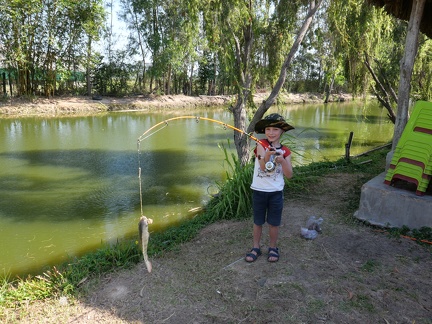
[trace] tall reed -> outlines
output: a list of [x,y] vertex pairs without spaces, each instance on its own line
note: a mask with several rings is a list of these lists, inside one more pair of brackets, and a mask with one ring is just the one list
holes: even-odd
[[249,217],[251,214],[252,202],[250,185],[252,181],[253,163],[242,166],[237,157],[232,153],[230,155],[225,147],[221,146],[225,157],[224,161],[226,166],[226,181],[223,183],[218,183],[219,192],[208,204],[206,207],[205,213],[210,220],[213,221],[228,219],[243,219]]

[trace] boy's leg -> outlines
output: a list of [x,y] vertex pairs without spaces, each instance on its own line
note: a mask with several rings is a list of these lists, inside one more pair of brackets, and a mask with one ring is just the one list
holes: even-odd
[[279,258],[277,246],[278,239],[279,229],[281,222],[283,207],[283,192],[281,191],[279,192],[275,192],[273,193],[269,202],[269,209],[267,217],[267,221],[269,225],[269,254],[268,261],[272,262],[276,262]]
[[277,247],[277,243],[279,231],[279,226],[277,226],[269,225],[269,236],[270,238],[269,243],[269,247],[275,248]]
[[260,248],[260,244],[262,233],[262,226],[254,224],[253,227],[253,247],[256,248]]
[[267,211],[267,193],[263,192],[253,191],[253,213],[254,217],[253,222],[253,247],[260,249],[260,244],[262,233],[262,229],[264,222],[265,224],[266,219],[265,219]]
[[[260,243],[262,232],[262,226],[254,224],[253,227],[253,248],[261,249],[260,248]],[[247,255],[246,257],[246,261],[249,262],[255,261],[253,257]],[[252,251],[248,252],[255,255],[258,257],[258,256],[257,252],[252,250]]]
[[[269,247],[272,248],[277,248],[277,243],[279,230],[279,226],[277,226],[269,225],[269,236],[270,238],[269,243]],[[271,256],[271,254],[268,258],[268,261],[273,262],[277,261],[280,258],[277,256]]]

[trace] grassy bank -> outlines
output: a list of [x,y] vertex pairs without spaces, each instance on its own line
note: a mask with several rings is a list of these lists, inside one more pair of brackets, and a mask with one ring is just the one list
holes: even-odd
[[[65,264],[45,270],[41,275],[24,278],[12,278],[5,276],[0,279],[0,319],[2,314],[1,308],[19,308],[22,304],[31,301],[63,296],[75,297],[84,292],[81,289],[83,283],[91,279],[97,278],[108,272],[131,267],[141,261],[142,257],[138,244],[134,241],[122,241],[113,246],[108,246],[95,252],[78,259],[74,259]],[[229,219],[244,219],[250,217],[251,206],[249,190],[252,164],[242,168],[232,157],[226,156],[228,181],[219,185],[220,193],[210,201],[203,213],[188,221],[159,233],[152,233],[149,245],[149,256],[155,256],[174,249],[182,243],[189,241],[194,238],[201,229],[217,221]],[[359,201],[361,184],[383,171],[387,150],[379,150],[350,162],[343,159],[335,162],[321,162],[295,168],[295,177],[287,183],[286,189],[292,197],[301,196],[312,188],[323,177],[332,173],[351,173],[358,174],[357,180],[358,184],[347,196],[348,201],[347,208],[343,213],[345,223],[361,223],[352,217],[353,212],[357,209]],[[427,230],[417,233],[408,229],[394,229],[391,234],[396,235],[404,234],[414,236],[418,234],[423,239],[432,239],[432,235],[427,236]]]

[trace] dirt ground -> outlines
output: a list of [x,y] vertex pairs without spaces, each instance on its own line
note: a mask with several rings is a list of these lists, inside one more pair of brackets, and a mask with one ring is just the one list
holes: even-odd
[[[244,256],[252,244],[252,221],[223,222],[214,224],[202,230],[196,239],[161,257],[152,259],[153,271],[148,273],[143,262],[132,269],[109,274],[97,282],[87,283],[87,294],[80,299],[73,301],[62,298],[30,305],[25,308],[26,317],[19,319],[20,323],[245,323],[432,323],[432,265],[431,250],[410,240],[390,238],[375,228],[346,221],[347,197],[358,182],[353,174],[338,173],[324,177],[314,190],[299,198],[293,198],[286,194],[279,244],[281,255],[279,262],[270,264],[266,259],[268,239],[266,228],[262,243],[263,255],[254,263],[244,262]],[[305,225],[310,216],[323,217],[322,232],[315,240],[307,240],[300,236],[300,228]]]
[[[286,196],[279,242],[280,260],[276,263],[268,263],[267,258],[268,232],[265,226],[262,244],[263,255],[254,263],[246,263],[243,258],[252,245],[252,220],[219,222],[203,229],[195,239],[160,257],[152,258],[153,271],[148,273],[143,262],[131,269],[108,274],[102,278],[85,283],[82,288],[85,292],[79,300],[69,300],[64,297],[27,305],[20,310],[21,318],[13,311],[6,312],[6,323],[228,323],[432,323],[432,260],[431,249],[410,240],[390,238],[377,228],[349,221],[347,199],[360,185],[356,175],[341,172],[324,176],[312,190],[299,197]],[[307,240],[300,236],[300,230],[311,216],[323,217],[322,232],[315,240]]]

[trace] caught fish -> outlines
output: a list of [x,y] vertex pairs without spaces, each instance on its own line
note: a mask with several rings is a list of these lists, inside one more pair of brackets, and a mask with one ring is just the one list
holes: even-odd
[[142,251],[146,267],[149,273],[150,273],[152,269],[152,265],[148,258],[147,252],[148,246],[149,236],[148,225],[152,223],[153,221],[154,220],[148,218],[143,215],[142,215],[138,224],[140,241],[142,246]]

